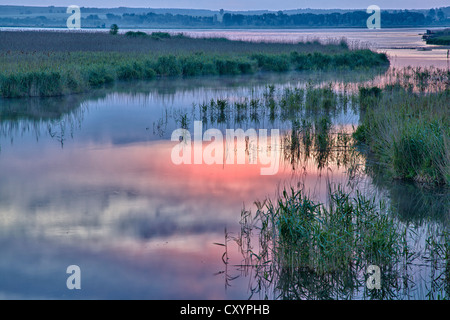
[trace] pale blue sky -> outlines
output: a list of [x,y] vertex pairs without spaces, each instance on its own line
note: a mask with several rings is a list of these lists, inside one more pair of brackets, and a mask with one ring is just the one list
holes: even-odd
[[276,1],[272,0],[129,0],[125,1],[121,0],[37,0],[0,0],[0,5],[22,5],[45,6],[49,5],[60,6],[64,6],[75,5],[89,7],[122,7],[167,8],[175,8],[210,9],[216,10],[222,8],[228,10],[250,10],[265,9],[272,10],[310,8],[323,8],[321,9],[337,8],[341,9],[366,8],[370,5],[377,5],[382,9],[423,9],[446,6],[450,6],[450,0],[345,0],[280,0]]

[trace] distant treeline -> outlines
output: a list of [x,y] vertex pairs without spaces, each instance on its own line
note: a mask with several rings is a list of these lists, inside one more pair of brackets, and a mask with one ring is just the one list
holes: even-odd
[[[131,13],[115,14],[111,13],[82,15],[81,27],[109,27],[113,22],[122,27],[209,27],[219,28],[223,27],[232,28],[240,27],[261,28],[272,28],[277,27],[281,28],[304,27],[366,27],[367,20],[370,15],[366,11],[338,12],[319,14],[307,13],[287,14],[283,12],[246,15],[247,14],[232,13],[221,10],[218,14],[206,16],[197,16],[184,14],[158,13],[151,12],[143,13]],[[444,9],[432,9],[425,13],[405,10],[381,12],[381,27],[388,27],[425,26],[450,24],[450,19]],[[61,18],[61,15],[57,16],[46,15],[34,16],[19,16],[0,17],[0,26],[29,26],[33,27],[40,26],[55,26],[66,27],[66,18]]]
[[[347,13],[313,14],[308,13],[304,14],[287,15],[280,12],[277,14],[267,14],[250,16],[230,14],[224,14],[223,19],[223,24],[227,26],[262,26],[271,27],[280,26],[284,27],[297,26],[331,26],[365,27],[367,20],[370,15],[363,11],[356,11]],[[431,24],[434,20],[424,14],[415,12],[404,11],[396,13],[381,12],[381,24],[384,26],[401,26],[424,25]]]

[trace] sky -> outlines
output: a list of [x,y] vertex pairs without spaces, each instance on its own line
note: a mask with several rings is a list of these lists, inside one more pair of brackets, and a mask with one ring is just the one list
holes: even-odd
[[217,10],[222,8],[226,10],[281,10],[307,8],[322,9],[355,9],[366,8],[370,5],[377,5],[382,9],[425,9],[446,6],[450,6],[450,0],[348,0],[280,0],[276,1],[272,0],[129,0],[125,1],[121,0],[19,0],[0,0],[0,5],[6,5],[61,6],[77,5],[81,7],[104,7],[108,8],[119,7],[167,8],[181,8]]

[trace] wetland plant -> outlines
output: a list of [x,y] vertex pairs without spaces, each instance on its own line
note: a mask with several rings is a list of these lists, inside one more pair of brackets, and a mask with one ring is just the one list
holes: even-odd
[[[389,297],[396,288],[395,280],[398,276],[397,263],[404,260],[402,240],[403,231],[398,223],[389,216],[385,205],[367,197],[358,192],[354,194],[345,191],[340,185],[332,189],[330,186],[328,204],[315,201],[302,190],[284,189],[275,203],[269,199],[255,203],[257,210],[255,214],[245,208],[241,214],[241,232],[237,240],[244,257],[245,264],[250,264],[256,273],[256,282],[252,288],[252,293],[273,294],[275,299],[324,299],[351,298],[360,291],[370,294],[365,286],[364,270],[370,265],[378,265],[383,271],[383,289],[376,293],[379,298]],[[256,245],[252,242],[254,238],[253,231],[258,230]]]

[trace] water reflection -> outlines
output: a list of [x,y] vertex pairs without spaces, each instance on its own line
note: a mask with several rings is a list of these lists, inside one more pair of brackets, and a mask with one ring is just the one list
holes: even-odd
[[[243,273],[249,279],[249,297],[257,299],[311,299],[315,300],[328,299],[394,299],[398,300],[445,299],[450,292],[448,279],[449,271],[448,248],[450,240],[448,230],[440,224],[430,223],[426,226],[418,227],[400,224],[398,232],[402,240],[398,244],[398,255],[391,255],[387,264],[375,263],[380,266],[381,284],[380,289],[374,290],[368,287],[368,266],[373,264],[373,260],[354,260],[343,269],[338,267],[334,270],[324,272],[316,268],[312,268],[303,265],[302,261],[315,258],[317,253],[319,259],[323,259],[323,248],[306,246],[287,248],[278,243],[279,239],[262,232],[259,219],[247,218],[252,214],[244,209],[241,232],[235,240],[242,254],[241,260],[237,257],[229,263],[239,266],[227,270],[229,279]],[[305,253],[314,254],[313,258],[303,257]],[[328,231],[324,230],[323,236],[327,236]]]
[[[357,106],[350,93],[362,81],[372,81],[377,74],[344,72],[340,74],[318,73],[267,74],[248,77],[186,79],[123,83],[90,94],[48,99],[0,100],[0,275],[0,298],[61,298],[238,299],[248,298],[246,270],[239,271],[240,278],[223,271],[223,248],[214,244],[223,240],[225,227],[231,235],[240,231],[237,223],[242,206],[251,207],[254,200],[276,195],[284,185],[303,186],[314,196],[325,201],[329,181],[339,182],[358,187],[371,185],[371,178],[365,174],[365,159],[352,148],[351,132],[358,121]],[[280,171],[275,175],[261,176],[259,164],[203,165],[175,165],[170,161],[171,152],[176,142],[169,141],[172,131],[182,126],[192,132],[195,120],[203,120],[204,129],[249,128],[280,129]],[[69,292],[65,286],[67,265],[78,264],[82,271],[82,291]],[[307,279],[293,279],[291,273],[287,272],[281,281],[292,285],[307,280],[309,286],[318,286]],[[345,290],[355,285],[354,277],[323,281],[343,283]],[[232,262],[241,257],[230,242],[228,257]],[[445,213],[446,204],[436,207],[437,217]],[[397,203],[399,208],[404,206],[399,190]],[[232,285],[223,290],[224,282]]]

